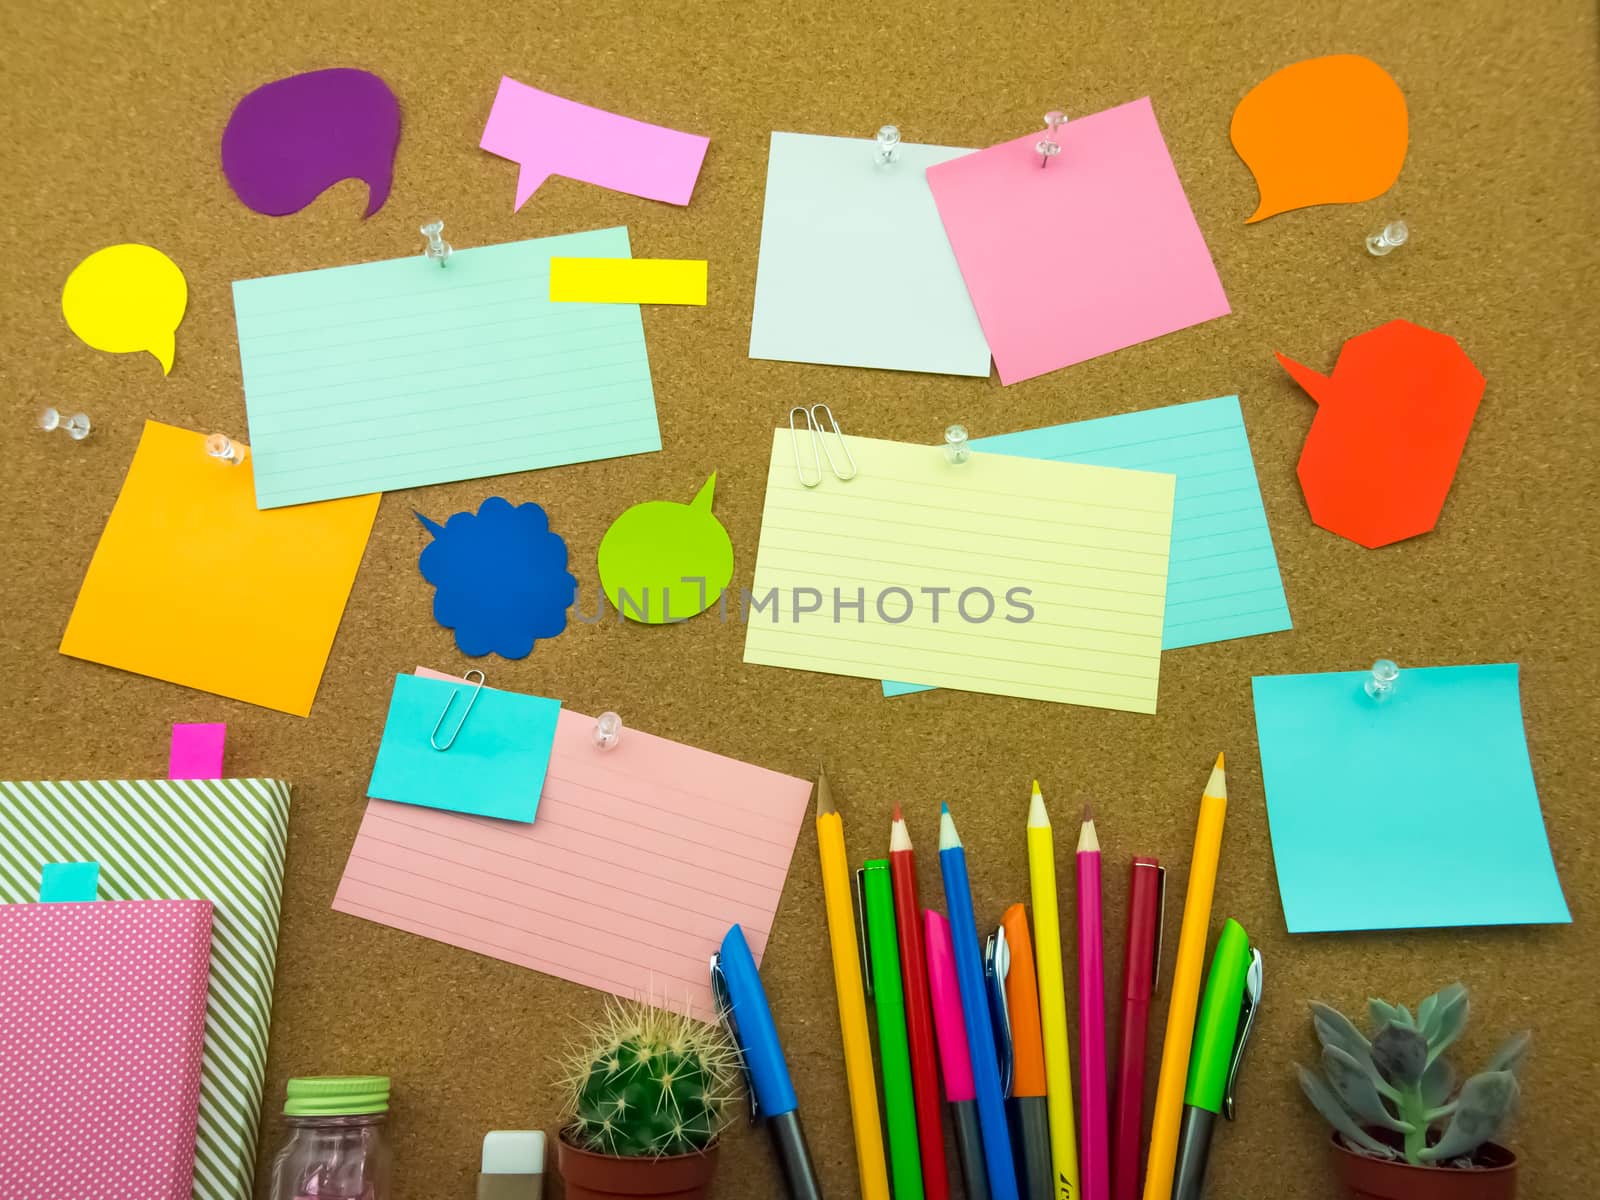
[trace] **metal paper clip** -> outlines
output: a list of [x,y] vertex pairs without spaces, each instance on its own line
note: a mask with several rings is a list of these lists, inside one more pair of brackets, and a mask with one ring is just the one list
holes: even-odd
[[[821,403],[810,406],[794,406],[789,413],[792,448],[799,482],[806,488],[813,488],[819,485],[823,478],[821,465],[824,455],[835,477],[841,481],[849,481],[857,475],[857,469],[838,421],[827,404]],[[795,424],[796,414],[801,414],[805,423],[805,432],[811,435],[814,478],[808,479],[801,454],[800,440],[804,433]],[[830,427],[849,470],[846,474],[835,459],[833,449],[824,436]],[[824,426],[818,412],[826,417],[828,425]]]
[[463,677],[465,681],[472,682],[476,675],[476,684],[471,693],[461,716],[458,720],[447,741],[441,745],[438,740],[439,730],[445,719],[457,693],[457,688],[452,690],[437,720],[430,737],[430,744],[435,751],[444,751],[450,749],[457,737],[474,704],[478,694],[484,686],[485,676],[481,670],[475,669],[468,671]]
[[1248,1039],[1261,1004],[1263,983],[1263,960],[1259,949],[1252,947],[1250,964],[1247,971],[1240,1027],[1233,1049],[1223,1097],[1223,1114],[1228,1121],[1235,1120],[1236,1106],[1236,1085]]

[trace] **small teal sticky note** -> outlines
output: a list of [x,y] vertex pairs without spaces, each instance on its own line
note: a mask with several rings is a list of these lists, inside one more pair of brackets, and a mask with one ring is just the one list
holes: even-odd
[[[474,694],[476,683],[398,675],[368,790],[369,797],[513,821],[534,821],[561,708],[559,701],[483,687]],[[433,740],[449,749],[434,750]]]
[[1308,932],[1569,922],[1571,918],[1553,861],[1526,745],[1516,663],[1403,669],[1388,700],[1376,703],[1363,690],[1370,671],[1255,677],[1253,692],[1270,834],[1288,931]]
[[97,900],[100,866],[98,862],[58,862],[43,864],[39,894],[39,902],[88,902]]
[[[1291,629],[1291,621],[1238,397],[1228,396],[972,440],[975,451],[1174,474],[1176,479],[1162,649],[1166,650]],[[884,694],[890,697],[929,689],[919,685],[885,681]]]

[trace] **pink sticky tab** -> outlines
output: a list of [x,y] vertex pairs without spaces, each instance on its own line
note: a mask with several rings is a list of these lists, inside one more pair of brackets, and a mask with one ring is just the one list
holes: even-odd
[[710,139],[629,118],[565,99],[503,76],[480,142],[481,149],[521,164],[514,207],[519,210],[546,179],[553,174],[658,201],[687,206]]
[[1229,303],[1159,128],[1148,97],[1065,123],[1056,134],[1061,151],[1046,162],[1035,150],[1044,129],[928,168],[926,177],[1003,384],[1011,384],[1230,313]]
[[192,779],[217,779],[222,778],[226,723],[175,723],[172,728],[168,778],[173,780]]

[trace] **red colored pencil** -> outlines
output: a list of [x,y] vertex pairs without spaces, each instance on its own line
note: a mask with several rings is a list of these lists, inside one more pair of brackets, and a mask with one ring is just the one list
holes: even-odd
[[913,1093],[922,1163],[924,1200],[948,1200],[949,1193],[935,1043],[924,945],[922,909],[918,897],[913,849],[900,809],[896,804],[892,826],[889,858],[901,963],[907,1031],[913,1078]]
[[1156,981],[1164,873],[1157,859],[1135,856],[1132,861],[1123,983],[1123,1012],[1121,1030],[1121,1050],[1113,1119],[1112,1200],[1138,1200],[1141,1194],[1140,1165],[1142,1147],[1148,1015]]

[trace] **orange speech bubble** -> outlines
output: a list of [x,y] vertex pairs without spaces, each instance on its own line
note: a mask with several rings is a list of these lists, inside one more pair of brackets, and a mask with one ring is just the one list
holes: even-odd
[[1408,144],[1408,113],[1404,95],[1389,73],[1369,59],[1356,55],[1332,55],[1297,62],[1274,73],[1253,88],[1237,105],[1229,131],[1234,147],[1256,179],[1261,201],[1247,224],[1290,210],[1320,204],[1361,202],[1381,195],[1398,179]]

